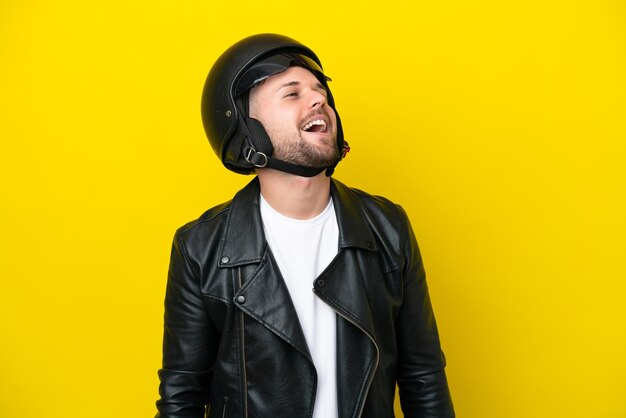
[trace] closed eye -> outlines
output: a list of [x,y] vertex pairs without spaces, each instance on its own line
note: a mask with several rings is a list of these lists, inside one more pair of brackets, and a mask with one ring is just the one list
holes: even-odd
[[317,83],[315,87],[316,87],[316,90],[322,94],[326,97],[327,97],[328,93],[326,89],[321,83]]

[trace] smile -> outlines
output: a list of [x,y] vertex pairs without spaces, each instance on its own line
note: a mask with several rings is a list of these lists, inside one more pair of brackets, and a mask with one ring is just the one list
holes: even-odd
[[310,132],[318,132],[322,133],[326,132],[327,128],[327,125],[325,121],[321,119],[316,119],[311,121],[306,124],[301,128],[303,131]]

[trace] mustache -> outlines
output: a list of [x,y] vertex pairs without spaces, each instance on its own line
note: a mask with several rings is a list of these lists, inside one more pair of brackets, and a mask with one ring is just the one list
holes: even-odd
[[308,112],[301,120],[301,125],[303,124],[312,118],[319,115],[324,116],[326,120],[327,120],[329,124],[331,120],[329,115],[324,109],[320,108],[316,108]]

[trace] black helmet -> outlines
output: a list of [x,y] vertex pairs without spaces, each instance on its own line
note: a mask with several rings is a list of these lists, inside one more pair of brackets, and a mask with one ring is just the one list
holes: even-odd
[[[331,80],[324,75],[320,60],[312,50],[291,38],[275,34],[258,34],[246,38],[234,44],[219,57],[209,72],[203,90],[201,110],[204,129],[212,147],[226,168],[241,174],[248,174],[254,171],[255,167],[268,167],[303,176],[314,176],[325,169],[330,176],[335,166],[348,150],[347,145],[344,140],[341,122],[336,110],[334,100],[326,81]],[[337,145],[340,157],[331,167],[317,168],[305,167],[272,158],[272,145],[266,132],[260,122],[248,117],[247,91],[262,80],[294,65],[301,66],[311,71],[327,90],[327,102],[337,115]]]

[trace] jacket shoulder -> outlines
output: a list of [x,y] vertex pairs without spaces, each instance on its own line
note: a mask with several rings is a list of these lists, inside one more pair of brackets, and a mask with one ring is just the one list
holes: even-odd
[[378,195],[371,194],[359,189],[350,187],[349,188],[362,202],[365,205],[369,208],[370,207],[374,210],[382,210],[386,212],[393,212],[397,213],[399,211],[403,212],[403,210],[400,205],[399,205],[385,197]]
[[384,197],[368,193],[356,188],[349,187],[335,181],[336,190],[342,202],[350,202],[356,210],[350,211],[350,216],[360,216],[380,249],[386,254],[390,261],[390,265],[401,265],[406,248],[411,245],[411,238],[413,234],[407,214],[401,206]]
[[360,189],[346,186],[336,181],[337,187],[343,187],[346,193],[350,193],[363,211],[363,214],[370,223],[383,223],[401,233],[407,226],[407,215],[404,209],[398,204],[385,197],[379,195],[371,194]]
[[204,234],[211,230],[215,230],[218,225],[225,219],[229,211],[232,200],[228,201],[215,206],[207,210],[195,220],[188,222],[176,230],[175,236],[178,238],[186,238],[195,234]]

